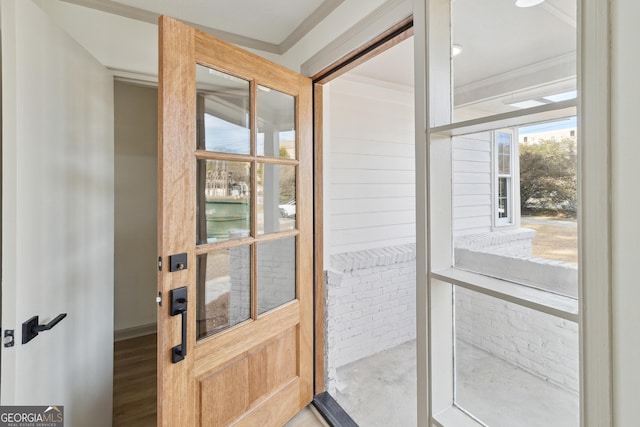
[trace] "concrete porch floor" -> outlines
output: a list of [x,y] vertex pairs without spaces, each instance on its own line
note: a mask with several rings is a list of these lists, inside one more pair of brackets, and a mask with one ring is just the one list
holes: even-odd
[[[458,370],[457,375],[457,403],[489,427],[579,427],[579,400],[577,394],[548,382],[469,344],[459,341],[457,345]],[[337,369],[338,387],[334,397],[361,427],[408,427],[416,425],[416,370],[415,341],[411,341],[349,364]]]

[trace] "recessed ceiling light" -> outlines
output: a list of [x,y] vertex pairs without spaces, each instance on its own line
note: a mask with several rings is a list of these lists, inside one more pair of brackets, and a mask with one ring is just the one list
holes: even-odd
[[519,108],[528,108],[544,105],[547,103],[541,101],[535,100],[525,100],[527,101],[523,101],[509,104],[508,105]]
[[559,102],[567,100],[576,98],[577,94],[577,91],[568,91],[570,92],[565,92],[553,95],[547,96],[544,97],[545,100],[548,100],[552,102]]
[[523,8],[535,6],[545,1],[543,0],[516,0],[516,6]]
[[454,57],[458,55],[462,52],[462,46],[457,44],[453,44],[451,50],[452,57]]

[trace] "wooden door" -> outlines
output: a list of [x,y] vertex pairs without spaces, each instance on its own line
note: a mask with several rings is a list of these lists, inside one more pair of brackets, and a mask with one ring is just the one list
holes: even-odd
[[158,286],[163,300],[158,311],[158,426],[281,426],[312,400],[312,276],[312,177],[311,80],[168,17],[160,17],[159,146],[159,267]]

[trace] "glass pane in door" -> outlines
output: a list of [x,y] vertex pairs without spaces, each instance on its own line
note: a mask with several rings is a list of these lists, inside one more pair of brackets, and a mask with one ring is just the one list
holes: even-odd
[[296,138],[295,119],[295,97],[283,93],[276,90],[258,85],[257,102],[258,128],[258,140],[257,155],[264,156],[285,158],[296,159],[296,147],[295,142]]
[[197,92],[197,148],[201,150],[239,154],[250,154],[250,86],[248,81],[230,75],[198,64],[196,68]]
[[251,215],[250,202],[251,170],[250,162],[242,162],[219,160],[198,160],[197,164],[198,184],[197,205],[197,244],[203,244],[248,237],[250,233],[250,219]]
[[263,234],[296,229],[296,166],[258,163],[257,186],[258,195],[257,210],[257,221],[258,234]]
[[250,318],[250,246],[244,246],[230,249],[212,252],[197,256],[197,338],[201,339],[229,328]]
[[296,237],[282,239],[265,242],[258,244],[257,263],[258,310],[258,314],[262,314],[270,310],[295,299],[296,297],[296,261],[295,250]]

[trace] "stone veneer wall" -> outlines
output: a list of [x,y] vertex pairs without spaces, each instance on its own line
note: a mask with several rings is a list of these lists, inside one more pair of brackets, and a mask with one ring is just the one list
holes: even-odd
[[415,297],[415,244],[404,245],[345,253],[331,256],[330,267],[325,276],[325,323],[326,345],[325,352],[327,375],[327,390],[333,392],[338,385],[336,378],[336,369],[349,363],[415,339],[416,330],[415,325],[416,312]]

